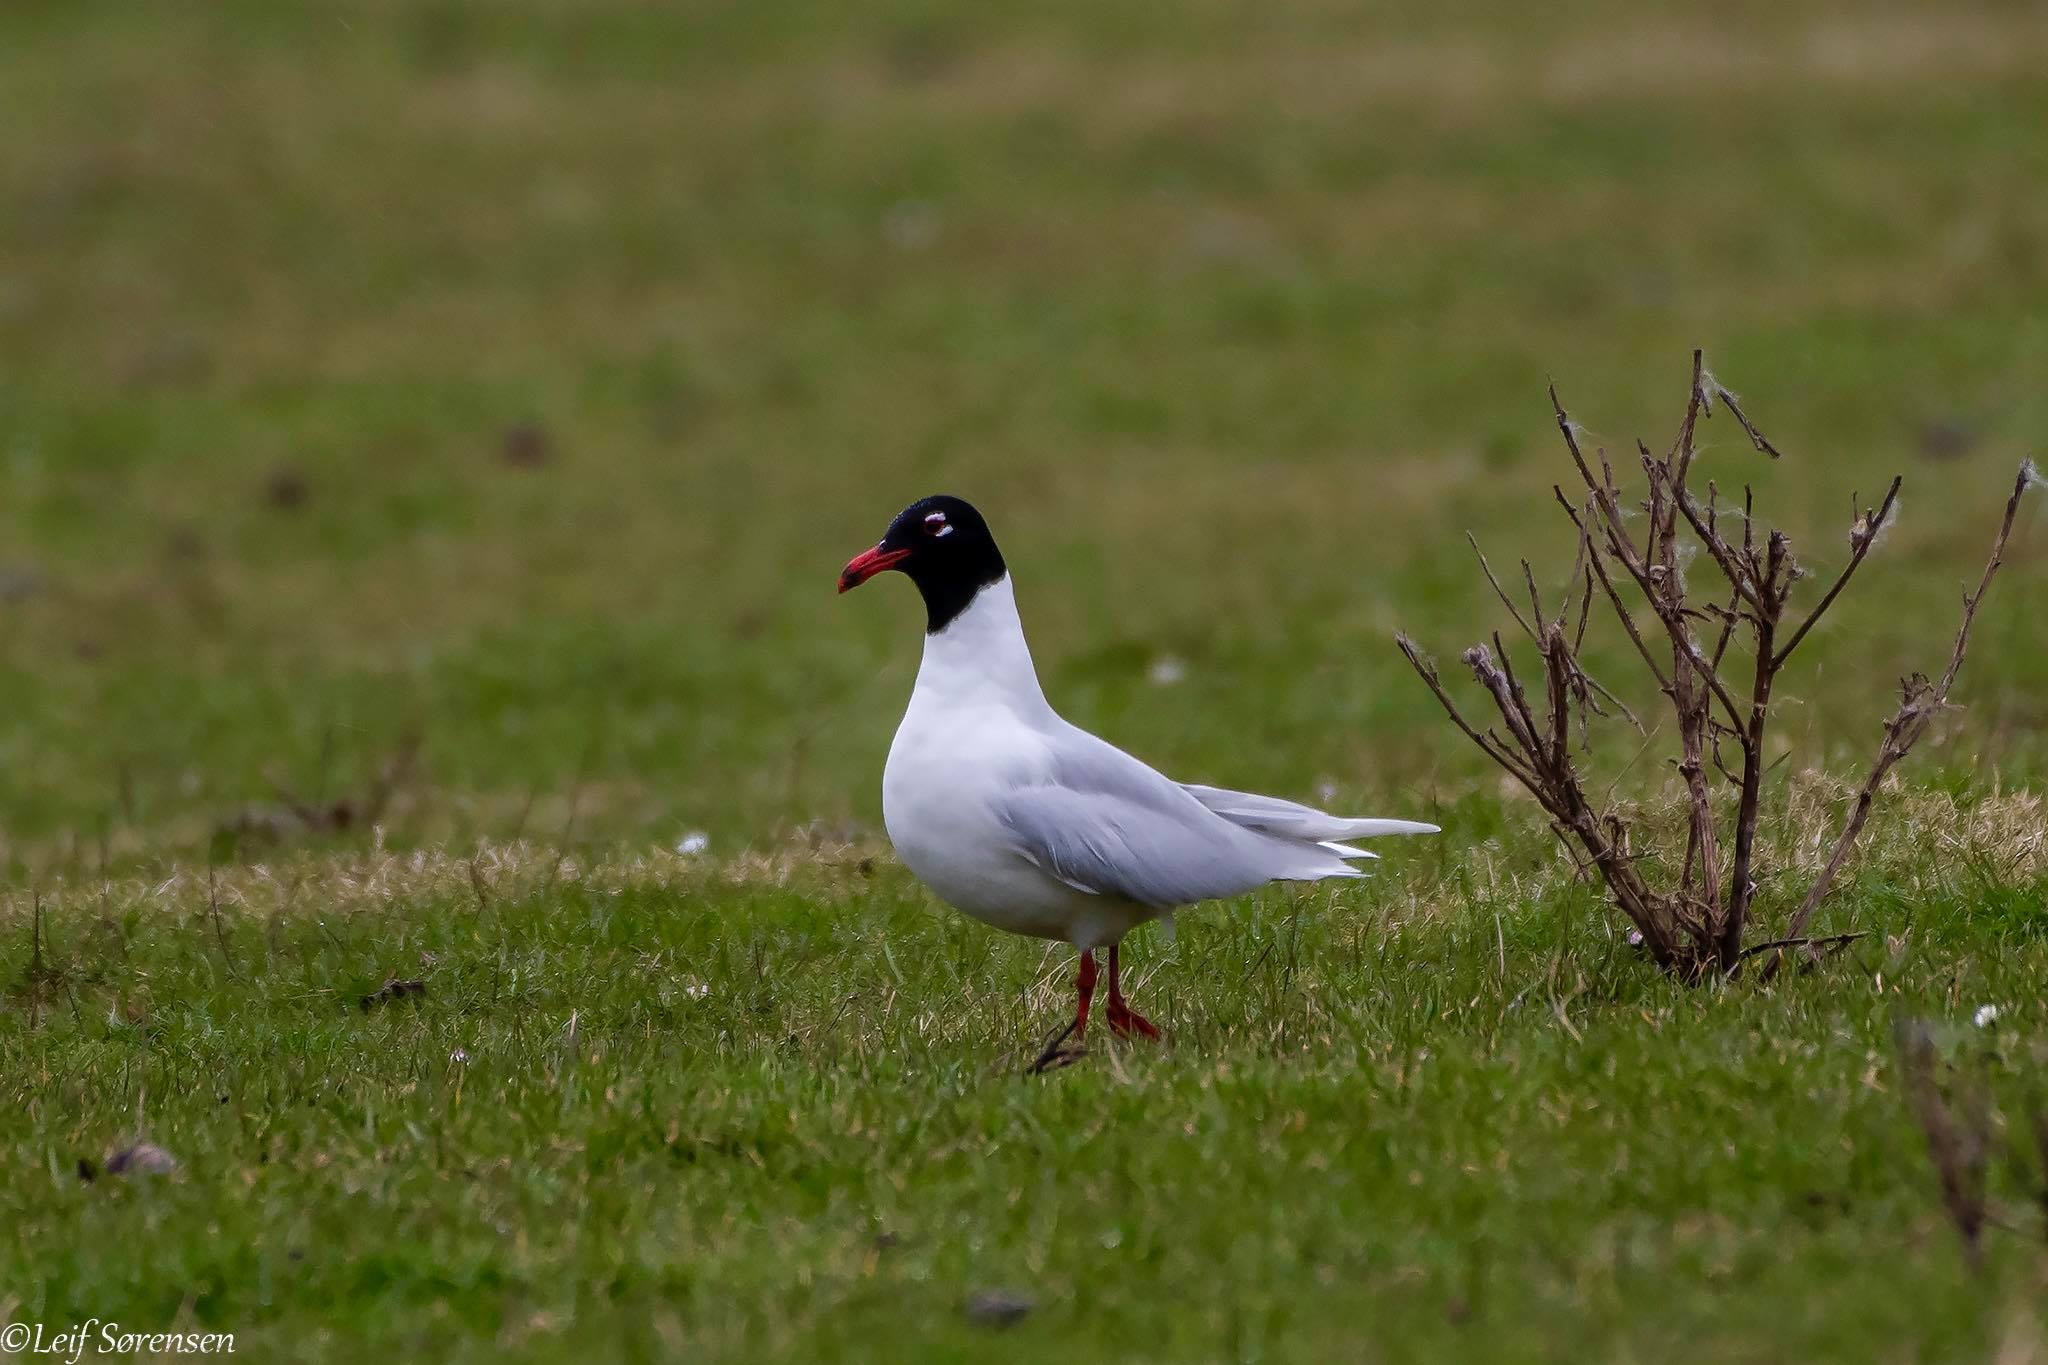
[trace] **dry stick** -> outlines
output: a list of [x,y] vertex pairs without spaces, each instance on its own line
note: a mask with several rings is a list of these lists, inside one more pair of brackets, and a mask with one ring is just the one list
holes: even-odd
[[216,877],[217,873],[216,865],[209,861],[208,870],[208,903],[210,916],[224,964],[231,977],[239,981],[241,976],[230,955],[218,907]]
[[[1752,696],[1752,724],[1747,726],[1717,667],[1707,661],[1688,627],[1677,563],[1677,517],[1682,513],[1738,595],[1750,599],[1762,630],[1771,589],[1741,563],[1710,521],[1702,518],[1685,484],[1697,449],[1693,439],[1699,414],[1711,408],[1702,382],[1703,360],[1696,349],[1686,418],[1670,455],[1661,462],[1641,451],[1658,535],[1662,590],[1652,598],[1672,638],[1682,754],[1679,770],[1686,783],[1692,816],[1682,892],[1690,894],[1697,868],[1700,905],[1707,923],[1714,926],[1714,951],[1725,967],[1733,963],[1747,897],[1749,851],[1753,842],[1756,786],[1760,778],[1757,740],[1763,724],[1754,717],[1768,694],[1768,673],[1760,670]],[[1744,748],[1744,817],[1739,819],[1728,901],[1723,908],[1718,829],[1704,763],[1713,732],[1712,703],[1719,700]],[[1773,541],[1773,566],[1783,546]]]
[[[1619,526],[1618,509],[1610,511],[1602,504],[1603,530],[1608,533],[1610,549],[1628,570],[1671,638],[1674,660],[1671,684],[1681,684],[1685,675],[1704,663],[1704,658],[1685,621],[1682,599],[1676,584],[1675,561],[1660,564],[1638,559]],[[1738,719],[1741,710],[1716,673],[1702,669],[1698,671],[1716,698],[1721,701],[1731,721]],[[1653,518],[1666,513],[1654,478],[1651,489]],[[1695,710],[1689,701],[1679,706],[1682,721]],[[1671,685],[1665,689],[1679,700]]]
[[[1587,535],[1581,530],[1578,540],[1573,567],[1566,579],[1556,625],[1562,626],[1569,624],[1572,590],[1589,572],[1585,563],[1589,547]],[[1574,648],[1583,643],[1587,610],[1590,608],[1591,584],[1589,576],[1585,583],[1586,596],[1581,608],[1579,629],[1577,633]]]
[[1739,590],[1735,591],[1727,608],[1714,607],[1723,627],[1710,660],[1710,665],[1718,670],[1724,659],[1727,647],[1732,641],[1735,630],[1741,619]]
[[1755,651],[1751,706],[1746,726],[1737,736],[1743,751],[1743,771],[1736,821],[1736,840],[1731,866],[1727,909],[1717,941],[1717,955],[1723,971],[1733,972],[1742,960],[1742,937],[1755,885],[1752,873],[1764,762],[1764,744],[1771,694],[1779,665],[1772,652],[1776,631],[1795,569],[1786,538],[1774,531],[1767,541],[1767,560],[1759,584],[1761,603],[1754,621]]
[[1690,392],[1687,410],[1668,462],[1676,460],[1676,483],[1682,485],[1694,454],[1693,437],[1698,417],[1708,399],[1701,382],[1705,373],[1701,348],[1695,348],[1692,355]]
[[[1682,486],[1676,490],[1674,501],[1737,593],[1750,601],[1753,606],[1760,606],[1761,585],[1753,581],[1754,575],[1745,569],[1737,553],[1708,521],[1703,519],[1694,500]],[[1654,482],[1659,475],[1655,467],[1647,462],[1645,466]]]
[[[1596,546],[1589,562],[1624,629],[1664,693],[1671,695],[1672,686],[1642,637],[1602,561],[1599,550]],[[1590,530],[1571,503],[1565,498],[1560,488],[1554,485],[1553,490],[1560,504],[1584,536],[1590,537]]]
[[1396,634],[1399,647],[1457,727],[1485,753],[1529,791],[1555,823],[1570,831],[1602,874],[1623,911],[1639,929],[1658,964],[1668,968],[1677,965],[1671,927],[1659,914],[1659,902],[1635,869],[1624,847],[1602,836],[1599,819],[1586,800],[1568,763],[1560,772],[1551,768],[1515,682],[1481,645],[1467,651],[1464,660],[1492,697],[1522,752],[1514,755],[1489,732],[1483,735],[1466,720],[1444,688],[1435,669],[1405,634]]
[[1484,575],[1500,600],[1517,624],[1532,642],[1540,643],[1534,629],[1525,621],[1491,569],[1488,561],[1472,533],[1468,529],[1466,538],[1477,558]]
[[[1673,603],[1661,594],[1675,591],[1667,571],[1665,585],[1652,587],[1652,606],[1672,637],[1673,701],[1677,714],[1681,752],[1678,770],[1686,786],[1690,808],[1688,848],[1680,882],[1680,896],[1705,906],[1710,920],[1719,906],[1719,858],[1710,792],[1703,766],[1704,721],[1710,710],[1710,700],[1697,684],[1701,677],[1718,687],[1718,679],[1697,668],[1696,649],[1688,650],[1689,636],[1681,616],[1674,624]],[[1693,895],[1696,877],[1700,894]]]
[[1516,704],[1514,685],[1494,662],[1492,656],[1482,644],[1467,651],[1460,657],[1483,687],[1488,691],[1536,785],[1543,785],[1541,751],[1533,736],[1533,724],[1524,720],[1521,707]]
[[[1917,674],[1903,682],[1900,708],[1885,724],[1880,750],[1838,837],[1826,864],[1788,925],[1787,937],[1799,937],[1846,861],[1868,817],[1878,787],[1890,769],[1908,753],[1936,713],[1946,705],[1947,696],[1964,659],[1975,613],[1999,567],[2022,499],[2029,485],[2029,471],[2023,466],[2005,508],[2003,518],[1976,592],[1964,596],[1962,618],[1947,668],[1938,683],[1930,685],[1924,676]],[[1780,954],[1766,967],[1764,980],[1773,978],[1784,960]]]
[[1544,670],[1548,687],[1548,702],[1550,726],[1551,762],[1554,769],[1564,773],[1570,769],[1569,729],[1570,725],[1570,699],[1569,690],[1573,665],[1560,627],[1550,626],[1544,644]]
[[1733,394],[1717,383],[1715,387],[1717,395],[1751,440],[1755,449],[1773,459],[1781,458],[1781,453],[1756,427],[1743,412]]
[[[1620,698],[1586,671],[1574,652],[1566,655],[1569,680],[1581,702],[1597,714],[1606,715],[1589,694],[1596,693],[1616,707],[1639,733],[1644,732],[1640,720]],[[1525,620],[1492,571],[1484,553],[1468,530],[1467,539],[1479,561],[1483,573],[1499,599],[1528,638],[1549,658],[1543,636]],[[1529,562],[1525,558],[1521,564],[1535,622],[1542,624],[1546,619]],[[1575,565],[1555,624],[1561,627],[1568,616],[1570,600],[1569,584],[1576,581],[1582,569],[1588,541],[1581,526],[1580,562]],[[1586,584],[1586,608],[1590,607],[1591,581]],[[1582,642],[1584,631],[1584,612],[1583,608],[1579,636]],[[1496,637],[1496,647],[1505,653]]]
[[1826,948],[1831,951],[1838,951],[1849,944],[1868,936],[1868,931],[1858,931],[1815,938],[1807,937],[1781,938],[1747,946],[1741,950],[1741,957],[1745,959],[1770,951],[1790,947],[1810,947],[1816,949]]
[[1526,587],[1529,594],[1533,619],[1541,622],[1546,615],[1542,608],[1540,596],[1529,561],[1524,558],[1520,561]]
[[1453,723],[1486,755],[1534,793],[1537,786],[1537,779],[1529,770],[1513,758],[1490,732],[1482,733],[1468,723],[1444,688],[1435,665],[1426,659],[1410,637],[1403,633],[1396,633],[1396,643],[1418,674],[1429,687]]
[[[1689,662],[1729,710],[1744,757],[1727,903],[1717,936],[1716,952],[1724,970],[1733,970],[1740,962],[1741,938],[1753,889],[1751,873],[1763,770],[1763,742],[1771,690],[1782,659],[1773,657],[1773,639],[1796,568],[1787,538],[1775,531],[1768,539],[1766,561],[1759,573],[1746,492],[1742,550],[1737,552],[1719,532],[1711,482],[1707,514],[1703,517],[1684,482],[1694,452],[1692,438],[1697,411],[1709,401],[1701,385],[1702,363],[1699,351],[1694,352],[1693,391],[1686,420],[1672,456],[1660,464],[1644,453],[1643,464],[1655,500],[1661,493],[1668,520],[1672,506],[1682,513],[1735,592],[1710,663],[1694,653]],[[1718,674],[1743,598],[1748,598],[1757,641],[1748,718],[1739,720]],[[1718,908],[1711,811],[1703,808],[1707,795],[1704,780],[1695,783],[1687,772],[1695,806],[1705,897],[1710,907]],[[1729,407],[1760,450],[1777,453],[1731,401]],[[1668,557],[1675,527],[1667,520],[1663,537]],[[1682,728],[1690,765],[1693,735]],[[1728,391],[1715,383],[1715,391],[1726,400]],[[1720,765],[1717,742],[1713,760]]]
[[[1574,633],[1573,648],[1575,652],[1583,647],[1586,631],[1591,619],[1594,585],[1592,565],[1582,562],[1577,574],[1583,578],[1583,595],[1579,608],[1579,621]],[[1590,547],[1590,542],[1582,535],[1580,542],[1581,554],[1585,554]]]
[[[1661,466],[1644,450],[1644,467],[1650,472],[1649,535],[1639,553],[1624,529],[1609,466],[1602,455],[1603,482],[1595,483],[1553,386],[1553,410],[1576,466],[1593,497],[1589,514],[1597,509],[1610,552],[1627,569],[1672,640],[1672,673],[1667,679],[1637,632],[1603,566],[1600,577],[1619,616],[1677,712],[1683,753],[1680,769],[1686,779],[1692,807],[1686,860],[1681,879],[1680,904],[1692,898],[1695,868],[1700,873],[1701,897],[1711,919],[1719,903],[1719,867],[1711,800],[1702,768],[1702,733],[1712,705],[1708,694],[1719,700],[1733,722],[1740,709],[1715,671],[1707,668],[1687,625],[1676,568],[1674,499],[1668,490],[1680,489],[1694,453],[1693,434],[1705,397],[1700,384],[1701,356],[1695,350],[1691,391],[1684,421],[1667,462]],[[1569,515],[1585,530],[1577,513],[1556,490]],[[1706,691],[1695,691],[1695,675],[1705,683]]]
[[1882,502],[1866,523],[1861,521],[1851,529],[1852,558],[1814,609],[1794,632],[1783,648],[1772,659],[1773,668],[1781,668],[1847,584],[1876,542],[1891,513],[1902,484],[1902,476],[1895,476]]
[[[1562,407],[1554,383],[1548,389],[1556,421],[1567,445],[1569,451],[1588,489],[1598,498],[1603,489],[1603,484],[1594,479],[1582,453],[1568,415]],[[1610,477],[1604,486],[1611,490],[1612,482]]]
[[[1672,640],[1672,699],[1677,712],[1681,749],[1679,771],[1686,785],[1691,808],[1687,850],[1680,881],[1680,901],[1692,900],[1702,908],[1707,925],[1719,920],[1723,939],[1728,917],[1721,915],[1721,870],[1711,791],[1704,767],[1713,700],[1719,700],[1731,722],[1739,724],[1739,709],[1716,669],[1708,666],[1687,623],[1683,584],[1677,566],[1677,515],[1683,509],[1738,593],[1746,591],[1742,574],[1730,563],[1724,542],[1696,518],[1685,484],[1696,450],[1694,438],[1698,419],[1709,401],[1702,384],[1703,360],[1698,349],[1694,350],[1687,410],[1670,453],[1660,462],[1638,442],[1639,456],[1648,481],[1650,531],[1642,564],[1626,563]],[[1695,875],[1700,892],[1694,897]]]

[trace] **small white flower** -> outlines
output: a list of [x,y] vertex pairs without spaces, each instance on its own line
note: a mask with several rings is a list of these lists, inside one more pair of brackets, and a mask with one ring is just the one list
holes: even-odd
[[1326,805],[1333,803],[1338,795],[1338,786],[1332,781],[1325,780],[1317,784],[1316,791],[1318,799]]
[[676,852],[683,856],[692,856],[703,853],[708,847],[709,839],[705,832],[699,830],[686,833],[675,845]]
[[1148,671],[1148,680],[1155,686],[1163,687],[1176,685],[1186,677],[1186,667],[1184,661],[1174,655],[1161,655],[1152,662]]
[[449,1055],[450,1064],[465,1065],[470,1061],[470,1054],[463,1048],[458,1046]]
[[685,981],[682,985],[682,991],[687,998],[694,999],[702,999],[708,996],[710,989],[708,985],[702,981],[693,978]]
[[2000,1014],[2000,1007],[1994,1004],[1987,1004],[1979,1006],[1973,1016],[1973,1021],[1976,1027],[1982,1028],[1987,1027],[1995,1022]]

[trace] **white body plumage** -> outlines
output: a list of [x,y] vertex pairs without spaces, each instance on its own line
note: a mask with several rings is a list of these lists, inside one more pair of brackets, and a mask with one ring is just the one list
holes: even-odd
[[1269,882],[1360,875],[1346,860],[1375,856],[1337,841],[1388,834],[1435,832],[1435,825],[1397,820],[1348,820],[1278,799],[1172,782],[1145,764],[1057,716],[1040,689],[1006,575],[980,589],[944,627],[928,634],[915,688],[890,750],[882,784],[887,833],[906,865],[943,900],[982,921],[1011,932],[1070,942],[1083,950],[1115,943],[1136,926],[1194,901],[1238,894]]

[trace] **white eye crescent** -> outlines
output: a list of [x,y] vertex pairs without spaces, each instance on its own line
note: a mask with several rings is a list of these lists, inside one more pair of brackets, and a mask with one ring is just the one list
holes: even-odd
[[943,512],[936,511],[925,515],[924,524],[926,533],[934,538],[943,537],[952,533],[954,529]]

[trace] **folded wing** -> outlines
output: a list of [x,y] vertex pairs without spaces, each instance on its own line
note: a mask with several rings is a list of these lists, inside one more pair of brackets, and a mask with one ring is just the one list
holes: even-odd
[[1440,827],[1429,823],[1394,819],[1348,818],[1335,816],[1305,805],[1273,797],[1195,784],[1180,785],[1208,810],[1239,826],[1283,838],[1325,845],[1347,856],[1376,857],[1368,851],[1349,848],[1335,841],[1393,835],[1438,833]]
[[1361,875],[1336,852],[1319,844],[1286,840],[1233,825],[1190,800],[1184,812],[1133,802],[1115,794],[1036,785],[1015,790],[1003,798],[998,810],[1019,854],[1050,875],[1080,891],[1164,909],[1239,894],[1275,880],[1310,880]]

